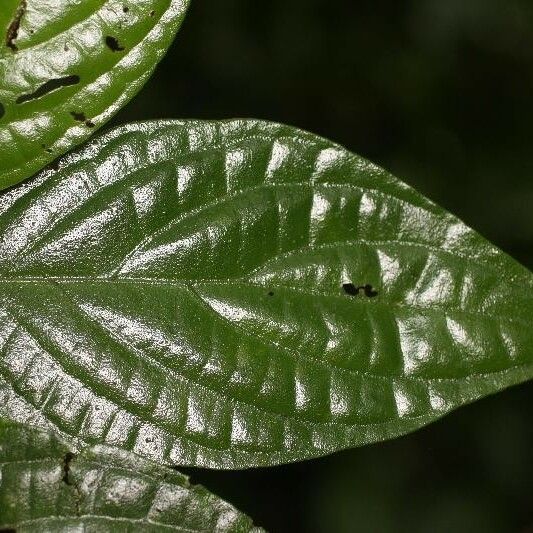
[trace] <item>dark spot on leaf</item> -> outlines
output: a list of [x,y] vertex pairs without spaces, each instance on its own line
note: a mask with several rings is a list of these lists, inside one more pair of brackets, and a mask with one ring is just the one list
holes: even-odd
[[48,165],[48,168],[56,172],[59,170],[59,160],[56,160],[54,161]]
[[378,292],[377,291],[373,289],[372,285],[367,284],[364,288],[365,296],[372,298],[378,296]]
[[129,11],[129,7],[127,6],[123,6],[123,11],[124,13],[128,13]]
[[0,102],[0,120],[5,114],[5,109],[4,105]]
[[16,103],[20,104],[40,98],[56,90],[61,88],[78,84],[81,78],[77,75],[71,75],[60,78],[48,80],[35,91],[33,93],[21,95],[16,99]]
[[27,4],[26,0],[20,0],[19,5],[16,10],[13,18],[7,29],[6,38],[6,46],[10,48],[15,53],[18,49],[14,41],[17,39],[21,20],[25,13],[27,8]]
[[62,480],[65,484],[69,485],[73,485],[72,484],[70,477],[70,469],[71,463],[75,456],[72,452],[67,452],[64,458],[63,463],[63,473]]
[[150,10],[149,16],[152,17],[155,15],[155,11],[153,9],[151,12]]
[[65,43],[64,47],[64,51],[66,52],[70,51],[69,50],[68,44]]
[[70,113],[71,115],[76,121],[83,122],[86,126],[91,128],[95,126],[95,124],[91,121],[87,119],[85,114],[86,113],[82,112],[71,111]]
[[272,291],[271,290],[268,294],[268,296],[272,297],[273,295],[274,297],[274,292]]
[[106,44],[113,52],[122,51],[125,49],[121,46],[116,38],[112,36],[107,36],[105,39]]
[[49,148],[48,148],[46,144],[41,144],[41,146],[46,152],[51,153],[52,153],[52,150]]
[[356,286],[352,283],[344,283],[343,286],[345,293],[351,296],[358,296],[362,291],[366,297],[372,298],[377,296],[378,292],[373,289],[372,285],[368,284],[363,286]]
[[344,283],[343,286],[344,291],[348,294],[352,296],[357,296],[359,292],[358,290],[353,283]]
[[71,114],[74,119],[81,122],[85,122],[87,120],[85,114],[82,112],[78,112],[72,111]]

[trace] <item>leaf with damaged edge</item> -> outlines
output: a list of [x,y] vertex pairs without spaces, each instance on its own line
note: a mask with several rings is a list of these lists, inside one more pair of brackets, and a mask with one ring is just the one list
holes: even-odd
[[55,428],[78,443],[109,443],[168,464],[237,468],[300,460],[401,435],[421,427],[464,404],[533,377],[533,281],[531,273],[445,211],[382,170],[329,141],[286,126],[247,120],[218,122],[168,121],[134,124],[117,129],[62,159],[58,167],[0,196],[0,410],[9,418]]
[[89,532],[166,531],[191,531],[231,533],[260,533],[261,529],[253,527],[251,520],[224,501],[210,493],[204,487],[191,485],[186,477],[173,469],[161,466],[127,452],[104,446],[94,446],[75,454],[61,438],[50,433],[0,420],[0,527],[3,531],[11,529],[19,533],[49,531],[60,532],[83,531]]
[[57,0],[53,2],[42,0],[4,0],[8,3],[0,9],[0,189],[5,188],[24,179],[89,137],[134,96],[146,81],[172,41],[183,19],[189,0]]

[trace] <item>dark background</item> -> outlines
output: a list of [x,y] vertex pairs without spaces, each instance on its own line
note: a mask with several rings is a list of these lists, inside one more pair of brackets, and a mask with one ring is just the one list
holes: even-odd
[[[150,118],[215,118],[256,117],[287,123],[321,134],[378,163],[449,210],[529,267],[533,269],[533,0],[198,0],[194,0],[177,40],[143,91],[116,118],[113,124]],[[276,532],[483,532],[533,532],[533,388],[531,384],[515,388],[465,408],[416,433],[391,442],[348,451],[314,461],[275,468],[242,472],[189,471],[193,481],[202,483],[252,516],[257,524]]]

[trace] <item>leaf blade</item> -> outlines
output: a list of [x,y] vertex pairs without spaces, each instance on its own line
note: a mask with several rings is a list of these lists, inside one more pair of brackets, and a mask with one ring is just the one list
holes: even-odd
[[132,125],[114,131],[60,161],[58,172],[46,171],[35,180],[0,196],[0,282],[3,352],[0,362],[4,393],[18,404],[13,416],[20,421],[34,416],[82,442],[106,442],[164,462],[226,468],[241,468],[303,459],[404,434],[422,426],[460,405],[532,377],[532,274],[447,213],[383,171],[330,142],[292,128],[255,121],[167,121]]
[[14,528],[18,531],[71,531],[74,527],[90,531],[188,531],[261,532],[260,528],[253,527],[251,520],[231,506],[202,487],[191,485],[187,477],[174,470],[156,465],[137,456],[104,446],[91,447],[74,454],[71,447],[54,434],[3,421],[0,424],[0,467],[2,474],[0,485],[0,528]]
[[0,188],[6,188],[24,179],[86,139],[108,120],[135,95],[144,84],[172,41],[181,24],[188,6],[188,0],[137,0],[126,4],[112,0],[101,0],[46,3],[21,1],[13,10],[13,17],[9,27],[16,26],[18,31],[7,30],[6,43],[0,50],[0,139]]

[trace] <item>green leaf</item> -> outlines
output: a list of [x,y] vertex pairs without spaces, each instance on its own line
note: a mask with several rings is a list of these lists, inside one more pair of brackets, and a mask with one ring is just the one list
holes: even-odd
[[132,125],[115,130],[62,160],[57,171],[44,171],[38,178],[0,196],[0,410],[11,419],[54,427],[79,443],[104,443],[124,448],[165,463],[237,468],[300,460],[401,435],[421,427],[463,404],[533,377],[533,275],[445,211],[382,170],[326,140],[289,127],[250,120],[219,122],[156,122]]
[[250,519],[202,487],[190,485],[185,476],[173,470],[156,464],[127,452],[104,446],[93,446],[76,455],[62,439],[50,433],[0,421],[0,528],[15,529],[18,533],[51,531],[58,532],[85,531],[90,532],[177,531],[226,532],[261,532],[260,528],[254,528]]
[[136,94],[146,81],[172,41],[183,19],[189,0],[41,0],[3,0],[0,12],[0,190],[24,179],[89,137]]

